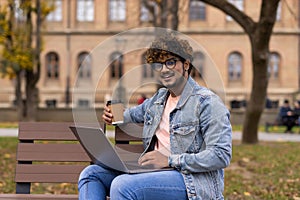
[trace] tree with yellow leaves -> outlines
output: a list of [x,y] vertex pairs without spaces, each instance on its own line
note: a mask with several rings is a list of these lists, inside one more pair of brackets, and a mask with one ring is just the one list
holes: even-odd
[[[17,1],[13,0],[8,0],[6,5],[0,5],[0,44],[2,48],[0,60],[0,75],[3,77],[7,77],[11,79],[15,79],[15,99],[18,112],[19,120],[26,120],[30,121],[35,120],[38,103],[38,90],[36,85],[40,77],[40,63],[41,39],[40,28],[43,20],[54,8],[53,6],[49,6],[45,1],[35,0],[21,0]],[[25,90],[22,92],[22,84],[26,84],[24,86]],[[33,24],[37,25],[34,28]]]

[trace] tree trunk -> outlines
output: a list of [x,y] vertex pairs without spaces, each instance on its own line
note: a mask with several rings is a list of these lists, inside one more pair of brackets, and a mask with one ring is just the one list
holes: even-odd
[[178,28],[178,22],[179,24],[178,15],[179,0],[167,0],[167,9],[169,14],[167,16],[166,23],[166,27],[171,29],[173,30],[177,30]]
[[[37,112],[39,99],[39,91],[36,86],[40,76],[40,48],[41,50],[40,44],[41,46],[40,37],[41,15],[41,9],[40,0],[36,0],[36,9],[37,13],[36,24],[36,45],[34,54],[32,58],[33,60],[33,69],[26,70],[26,102],[25,106],[26,114],[26,121],[35,121],[37,116]],[[28,48],[29,50],[32,45],[33,30],[32,19],[32,13],[30,9],[27,15],[27,20],[26,27],[29,33],[28,36]]]
[[23,119],[26,113],[24,113],[24,103],[22,95],[21,87],[22,83],[22,72],[18,72],[16,75],[15,92],[15,106],[17,107],[18,119],[19,121],[23,121]]
[[[257,132],[260,119],[262,113],[264,108],[267,90],[268,84],[267,64],[268,60],[268,41],[265,41],[265,44],[261,45],[257,45],[257,41],[252,41],[255,39],[251,39],[252,48],[253,74],[251,94],[250,99],[247,105],[244,124],[243,129],[242,143],[254,144],[258,142],[258,136]],[[260,36],[255,36],[258,37]]]
[[242,143],[246,143],[251,144],[258,142],[258,128],[261,115],[264,109],[265,101],[267,92],[268,82],[268,71],[267,73],[269,54],[269,44],[273,29],[276,19],[276,11],[278,6],[279,0],[263,0],[262,3],[259,21],[253,27],[253,31],[248,33],[250,40],[252,52],[253,72],[252,89],[249,103],[248,104],[245,115],[245,119],[243,129]]
[[36,85],[34,82],[34,75],[32,71],[27,71],[26,78],[26,109],[26,121],[36,121],[38,102],[38,88],[37,90]]

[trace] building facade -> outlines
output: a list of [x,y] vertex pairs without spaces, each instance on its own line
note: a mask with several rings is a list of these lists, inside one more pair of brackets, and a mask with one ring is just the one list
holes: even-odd
[[[70,99],[73,106],[102,106],[107,99],[114,98],[123,98],[134,104],[142,93],[149,96],[156,91],[155,76],[150,67],[144,61],[144,47],[149,44],[151,37],[144,36],[140,37],[140,30],[130,31],[134,29],[152,26],[151,22],[152,16],[140,1],[132,0],[47,0],[55,5],[55,10],[48,15],[43,30],[43,50],[41,56],[42,67],[40,80],[38,84],[40,95],[40,107],[49,106],[65,107]],[[230,106],[233,101],[244,102],[248,100],[251,91],[252,79],[252,72],[251,49],[249,39],[240,26],[222,12],[197,0],[181,0],[179,8],[179,22],[178,31],[191,39],[200,46],[194,53],[194,65],[198,68],[191,73],[199,83],[211,88],[217,92],[222,92],[225,103]],[[292,98],[299,90],[299,0],[287,0],[280,3],[277,13],[277,18],[270,44],[269,77],[268,97],[271,101],[280,102],[287,98]],[[0,79],[0,106],[12,106],[14,98],[14,80]],[[229,0],[255,20],[259,17],[261,0]]]

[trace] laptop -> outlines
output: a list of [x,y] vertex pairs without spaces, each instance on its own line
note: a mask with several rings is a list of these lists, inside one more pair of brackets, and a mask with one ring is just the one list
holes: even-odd
[[109,140],[106,136],[101,128],[88,127],[80,126],[70,126],[71,130],[79,141],[93,162],[94,163],[104,167],[130,174],[150,172],[156,171],[169,170],[173,170],[173,168],[164,168],[160,169],[156,168],[152,165],[144,166],[139,166],[138,161],[140,154],[129,152],[113,146],[112,145]]

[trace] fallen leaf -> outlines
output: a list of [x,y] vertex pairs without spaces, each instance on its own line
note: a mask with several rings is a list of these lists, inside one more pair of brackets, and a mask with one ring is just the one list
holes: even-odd
[[8,158],[6,159],[11,158],[11,155],[6,153],[5,155],[4,153],[4,158]]
[[252,195],[248,192],[244,192],[244,195],[246,196],[250,196]]
[[246,163],[250,162],[250,159],[245,157],[241,159],[243,160],[242,161]]

